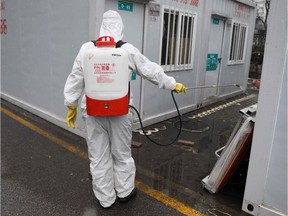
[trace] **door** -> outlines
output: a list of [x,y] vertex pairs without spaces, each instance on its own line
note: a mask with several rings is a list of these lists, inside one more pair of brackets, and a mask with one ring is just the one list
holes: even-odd
[[[105,11],[110,10],[114,10],[118,12],[121,16],[123,21],[124,27],[124,35],[123,40],[132,44],[137,48],[138,48],[141,53],[143,52],[143,43],[144,21],[144,4],[137,3],[133,2],[116,0],[110,0],[106,2]],[[131,91],[133,95],[133,105],[139,112],[141,97],[141,77],[132,75],[132,79],[130,83]]]
[[[219,80],[221,68],[222,52],[223,41],[224,35],[225,20],[217,18],[212,16],[210,26],[209,42],[208,49],[207,58],[206,69],[205,82],[205,86],[217,85],[219,84]],[[204,100],[212,96],[217,96],[218,94],[218,88],[208,88],[204,90]]]

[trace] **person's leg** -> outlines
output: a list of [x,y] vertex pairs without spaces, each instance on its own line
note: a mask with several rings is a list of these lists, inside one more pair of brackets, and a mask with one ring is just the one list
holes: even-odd
[[135,187],[135,176],[136,170],[134,161],[132,157],[131,148],[132,134],[133,114],[130,112],[126,115],[114,117],[110,117],[110,123],[111,123],[110,127],[111,151],[113,159],[114,174],[115,188],[117,192],[117,197],[122,198],[128,196],[132,191]]
[[113,163],[110,149],[110,145],[109,136],[106,129],[106,125],[107,121],[105,117],[94,117],[88,116],[86,120],[87,140],[88,149],[88,153],[90,161],[90,169],[92,176],[92,180],[93,190],[96,197],[99,201],[102,206],[106,208],[110,206],[115,202],[116,198],[116,194],[114,188]]

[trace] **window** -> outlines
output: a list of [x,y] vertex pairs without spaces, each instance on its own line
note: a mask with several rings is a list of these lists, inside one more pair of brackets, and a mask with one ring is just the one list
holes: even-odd
[[192,68],[192,60],[194,47],[193,46],[194,35],[195,21],[195,16],[191,13],[168,9],[165,7],[163,15],[163,24],[162,28],[163,30],[162,34],[161,53],[161,65],[167,70],[188,69]]
[[235,22],[234,22],[232,26],[233,26],[231,37],[229,60],[228,64],[229,63],[232,64],[244,63],[245,49],[246,45],[247,25]]

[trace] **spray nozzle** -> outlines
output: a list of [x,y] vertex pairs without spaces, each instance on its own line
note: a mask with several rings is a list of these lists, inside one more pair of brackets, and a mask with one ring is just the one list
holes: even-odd
[[239,87],[241,86],[237,84],[233,84],[233,86],[241,88]]

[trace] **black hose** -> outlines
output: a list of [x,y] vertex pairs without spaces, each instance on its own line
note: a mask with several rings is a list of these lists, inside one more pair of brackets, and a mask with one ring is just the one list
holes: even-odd
[[178,133],[175,139],[171,142],[166,144],[160,143],[157,142],[152,139],[147,135],[145,130],[144,129],[140,115],[137,109],[134,107],[130,105],[128,106],[131,108],[135,111],[136,111],[138,117],[140,122],[141,128],[145,136],[152,142],[157,145],[162,146],[168,146],[172,144],[177,140],[178,140],[179,137],[181,133],[182,129],[182,120],[180,112],[174,96],[174,92],[172,89],[171,94],[172,98],[175,105],[177,111],[180,124],[179,132]]

